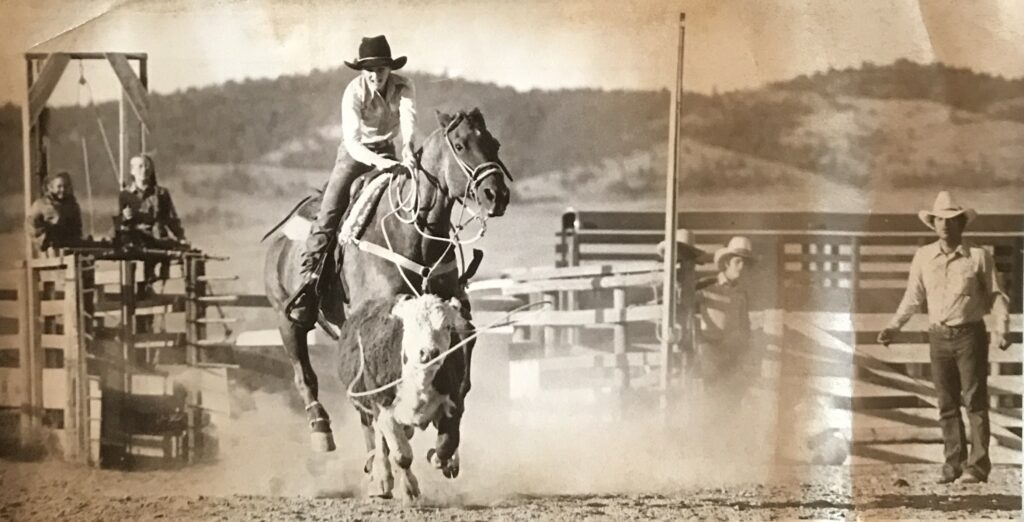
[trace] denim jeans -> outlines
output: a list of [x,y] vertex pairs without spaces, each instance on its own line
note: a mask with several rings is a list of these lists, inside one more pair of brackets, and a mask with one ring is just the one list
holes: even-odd
[[[320,208],[315,222],[307,240],[301,267],[303,274],[310,274],[330,242],[330,235],[336,233],[350,201],[350,192],[353,182],[360,176],[373,170],[373,166],[359,162],[352,158],[342,144],[338,149],[335,163],[324,189]],[[387,142],[368,146],[371,150],[387,157],[395,158],[395,149],[393,143]]]
[[[978,322],[951,331],[932,328],[929,333],[932,378],[937,393],[940,423],[944,444],[944,459],[943,474],[947,476],[958,476],[964,470],[986,480],[991,469],[991,461],[988,451],[990,435],[987,382],[988,368],[988,338],[984,323]],[[960,411],[961,406],[965,407],[970,425],[970,451],[968,452],[965,428]]]

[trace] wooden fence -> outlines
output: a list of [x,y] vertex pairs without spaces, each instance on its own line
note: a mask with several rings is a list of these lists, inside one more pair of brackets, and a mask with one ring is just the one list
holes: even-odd
[[142,258],[112,257],[90,251],[67,251],[55,257],[39,258],[0,273],[0,399],[2,418],[0,434],[12,447],[41,444],[59,452],[68,460],[96,465],[160,465],[190,462],[202,458],[209,449],[209,428],[230,414],[227,369],[232,366],[230,349],[225,330],[231,319],[215,313],[219,296],[212,294],[205,270],[208,257],[194,253],[164,258],[171,263],[169,278],[151,290],[141,291]]
[[[756,345],[763,349],[763,387],[778,393],[782,388],[811,391],[829,405],[831,421],[853,438],[857,459],[932,461],[942,452],[914,450],[918,445],[940,442],[926,343],[927,317],[916,316],[888,349],[876,343],[877,333],[895,310],[905,286],[911,258],[916,248],[935,238],[913,215],[874,215],[782,213],[707,213],[680,213],[679,223],[695,233],[698,245],[711,253],[735,235],[750,236],[761,259],[748,282],[754,317]],[[556,304],[554,311],[521,317],[510,344],[510,397],[530,404],[523,410],[536,409],[536,404],[586,399],[598,404],[655,396],[660,355],[654,350],[660,280],[654,245],[662,238],[663,213],[571,212],[563,216],[556,252],[556,267],[509,273],[504,279],[480,285],[491,290],[477,293],[479,300],[498,303],[497,294],[513,303],[546,299]],[[1021,436],[1021,349],[1022,255],[1024,251],[1024,216],[1018,215],[980,216],[968,230],[967,239],[992,251],[1011,303],[1012,345],[1008,351],[990,354],[990,395],[994,438],[1001,447],[1003,460],[1018,461]],[[714,274],[713,265],[694,266],[697,277]]]

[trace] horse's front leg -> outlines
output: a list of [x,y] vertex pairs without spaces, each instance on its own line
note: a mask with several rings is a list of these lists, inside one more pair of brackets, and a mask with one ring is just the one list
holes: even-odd
[[395,471],[399,478],[399,484],[405,500],[412,500],[420,496],[418,482],[411,469],[413,458],[413,451],[407,433],[406,427],[398,423],[394,418],[392,408],[381,408],[377,421],[377,425],[391,450],[390,455],[392,463],[397,469]]
[[434,424],[438,432],[435,448],[428,451],[427,459],[435,468],[440,469],[445,477],[452,479],[458,477],[460,470],[460,462],[458,452],[460,441],[460,434],[461,420],[464,410],[464,398],[460,397],[451,402],[451,407],[447,408],[447,412],[440,412]]
[[286,352],[293,366],[294,380],[296,387],[304,402],[307,419],[310,425],[310,433],[311,445],[314,451],[323,452],[332,451],[336,448],[330,424],[330,419],[326,411],[318,400],[318,382],[316,374],[312,367],[309,355],[307,340],[307,334],[309,330],[295,324],[281,313],[279,319],[279,329]]

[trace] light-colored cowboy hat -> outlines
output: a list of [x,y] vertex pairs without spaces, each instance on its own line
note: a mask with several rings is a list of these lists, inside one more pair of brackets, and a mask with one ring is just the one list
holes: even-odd
[[343,62],[352,69],[361,70],[378,66],[389,66],[393,71],[401,68],[407,63],[407,57],[403,56],[393,59],[390,46],[385,36],[381,35],[378,36],[362,38],[359,48],[358,58],[351,62],[347,61]]
[[977,212],[972,208],[966,208],[957,203],[948,191],[940,191],[937,196],[931,211],[923,210],[918,212],[919,219],[929,228],[934,230],[934,217],[941,217],[945,219],[949,219],[962,214],[966,215],[967,223],[969,223],[977,217]]
[[729,258],[735,256],[742,257],[752,265],[757,263],[759,259],[753,252],[752,244],[749,238],[742,236],[736,236],[731,238],[726,246],[717,250],[714,255],[714,263],[720,269],[722,269],[722,264]]
[[[675,235],[675,240],[678,247],[693,259],[699,262],[706,262],[710,256],[707,252],[696,247],[695,244],[694,234],[689,229],[677,229]],[[665,253],[665,248],[666,242],[663,240],[658,243],[656,248],[658,257],[664,259]]]

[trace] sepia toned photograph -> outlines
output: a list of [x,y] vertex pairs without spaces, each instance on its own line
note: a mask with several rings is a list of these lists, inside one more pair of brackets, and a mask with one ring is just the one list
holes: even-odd
[[823,0],[379,0],[0,0],[0,310],[0,520],[266,520],[594,520],[1021,520],[1024,269],[1024,3],[1008,0]]

